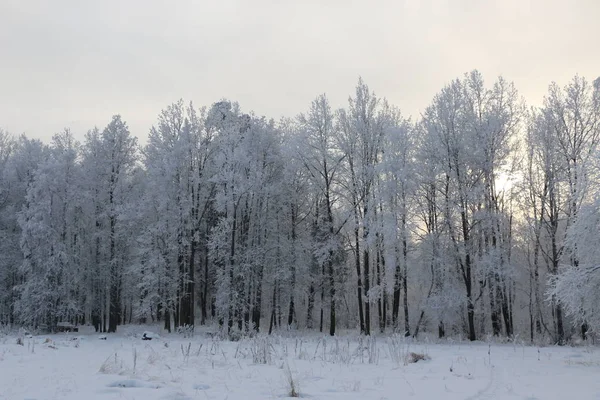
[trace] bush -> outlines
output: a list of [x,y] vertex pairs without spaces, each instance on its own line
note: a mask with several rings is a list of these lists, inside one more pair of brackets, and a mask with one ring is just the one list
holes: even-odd
[[253,363],[258,364],[270,364],[272,361],[272,356],[274,352],[274,349],[268,337],[257,337],[253,338],[250,342],[250,351],[252,355],[252,359]]
[[429,360],[430,358],[429,356],[423,353],[420,353],[410,352],[407,357],[406,359],[406,363],[416,363],[419,361]]
[[288,396],[293,398],[300,397],[300,394],[297,380],[295,378],[288,363],[287,362],[284,370],[286,379],[286,380],[288,391]]

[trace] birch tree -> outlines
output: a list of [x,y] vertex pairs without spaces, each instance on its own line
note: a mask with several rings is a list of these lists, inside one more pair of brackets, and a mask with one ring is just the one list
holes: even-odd
[[[324,304],[326,287],[329,303],[329,334],[334,336],[336,328],[336,269],[339,268],[341,245],[339,234],[343,224],[336,220],[334,213],[338,196],[336,192],[339,183],[341,163],[345,156],[341,153],[336,142],[336,131],[334,117],[326,95],[321,95],[313,101],[309,110],[306,114],[301,114],[298,118],[302,140],[297,156],[304,166],[316,191],[314,208],[316,216],[316,224],[314,232],[314,254],[317,265],[321,267],[324,280],[321,285],[321,308]],[[320,326],[321,332],[323,328],[323,309],[322,307]],[[358,285],[358,296],[362,298],[362,288]]]

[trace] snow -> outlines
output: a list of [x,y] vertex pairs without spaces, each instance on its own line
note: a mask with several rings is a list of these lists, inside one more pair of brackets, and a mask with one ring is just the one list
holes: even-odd
[[[120,327],[120,333],[107,335],[107,340],[98,341],[95,333],[39,335],[23,339],[23,345],[17,345],[17,335],[0,337],[0,399],[90,399],[143,399],[147,400],[172,399],[184,400],[195,399],[287,399],[292,378],[301,397],[313,399],[472,399],[563,399],[576,397],[582,399],[600,399],[600,349],[591,346],[571,347],[537,347],[516,343],[501,344],[475,343],[448,340],[443,342],[412,342],[403,338],[386,336],[366,338],[350,334],[333,338],[309,333],[297,336],[260,336],[234,342],[222,341],[199,332],[192,339],[163,333],[152,341],[142,341],[141,333],[149,327]],[[425,359],[410,364],[411,353],[425,355]]]

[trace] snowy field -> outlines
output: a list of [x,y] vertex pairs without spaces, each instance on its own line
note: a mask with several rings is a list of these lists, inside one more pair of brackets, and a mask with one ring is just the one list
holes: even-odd
[[[352,335],[335,338],[313,335],[301,337],[260,337],[233,342],[221,341],[199,332],[192,339],[173,334],[146,341],[141,340],[144,327],[121,327],[118,335],[108,335],[107,340],[100,340],[98,334],[89,333],[25,336],[21,346],[16,335],[0,336],[0,399],[38,400],[61,399],[94,400],[99,399],[178,399],[280,399],[290,397],[292,389],[302,398],[317,399],[530,399],[600,399],[600,349],[592,347],[534,347],[517,344],[495,344],[446,341],[442,343],[410,342],[398,337],[379,337],[367,339]],[[426,359],[414,361],[422,356]]]

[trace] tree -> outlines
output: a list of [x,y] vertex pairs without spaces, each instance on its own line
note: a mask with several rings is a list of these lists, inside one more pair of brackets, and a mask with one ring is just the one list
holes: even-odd
[[600,314],[598,308],[600,297],[597,289],[600,282],[600,241],[597,233],[600,228],[600,200],[597,196],[595,201],[582,207],[579,211],[579,217],[570,228],[568,232],[567,246],[578,261],[578,265],[569,265],[562,269],[558,275],[551,276],[548,296],[550,301],[558,301],[565,309],[569,315],[592,331],[600,330]]
[[426,132],[428,145],[435,149],[431,161],[437,163],[443,176],[442,190],[445,229],[453,248],[455,266],[464,285],[468,335],[471,341],[476,339],[475,319],[475,304],[483,295],[484,289],[487,285],[492,318],[495,333],[499,333],[499,315],[503,312],[507,334],[511,335],[512,329],[509,286],[506,273],[507,258],[510,253],[510,241],[506,240],[506,246],[500,244],[500,240],[510,238],[505,234],[511,225],[505,225],[500,206],[500,197],[495,185],[499,174],[511,150],[510,139],[515,133],[519,118],[519,106],[516,92],[512,85],[500,78],[491,90],[484,87],[483,78],[477,71],[473,71],[462,80],[455,80],[441,91],[426,110],[423,121]]
[[[381,160],[383,149],[384,137],[387,129],[391,126],[392,114],[387,101],[378,99],[360,78],[356,90],[355,98],[349,98],[349,110],[340,110],[338,115],[340,128],[339,146],[344,155],[346,174],[346,180],[344,184],[354,217],[354,243],[355,261],[359,294],[359,316],[361,324],[361,331],[369,336],[371,319],[370,312],[371,302],[377,300],[376,291],[370,293],[372,276],[371,269],[372,250],[374,239],[377,235],[376,228],[376,206],[374,198],[377,173],[377,166]],[[364,307],[364,323],[362,316]]]
[[[402,295],[404,318],[404,335],[410,336],[408,292],[409,287],[408,283],[409,243],[411,239],[410,225],[411,221],[410,209],[416,189],[416,177],[413,159],[415,150],[413,134],[414,129],[409,121],[402,119],[399,112],[395,112],[390,121],[390,126],[387,130],[382,153],[381,165],[377,170],[383,182],[379,182],[380,212],[381,226],[377,234],[380,238],[380,246],[392,249],[391,253],[393,262],[392,309],[392,322],[395,330],[399,329],[400,323],[399,312]],[[381,247],[381,256],[382,260],[386,251]],[[379,306],[384,309],[379,314],[385,314],[385,307]],[[385,327],[385,321],[382,321],[382,327]]]
[[13,166],[16,142],[8,132],[0,129],[0,255],[0,300],[0,324],[15,323],[13,308],[14,303],[13,288],[16,284],[16,270],[13,266],[20,264],[22,256],[18,250],[19,231],[16,221],[16,209],[20,208],[19,203],[25,199],[17,189],[20,183],[15,175]]
[[208,114],[208,123],[215,132],[215,173],[210,179],[215,185],[215,210],[219,215],[209,243],[211,258],[216,266],[216,282],[217,294],[215,306],[221,325],[227,320],[227,329],[230,334],[236,321],[238,330],[249,329],[250,324],[259,331],[264,281],[268,276],[273,292],[271,307],[270,330],[280,318],[280,286],[277,272],[285,257],[280,238],[280,202],[276,190],[280,181],[280,138],[273,122],[241,113],[237,105],[223,101],[213,105]]
[[237,103],[223,100],[200,110],[180,100],[161,110],[138,159],[138,147],[121,116],[116,115],[104,129],[91,129],[80,146],[68,130],[57,134],[49,145],[22,136],[16,139],[0,129],[0,322],[52,328],[61,320],[93,324],[97,330],[115,332],[119,324],[152,322],[186,333],[213,318],[232,338],[244,334],[305,326],[334,334],[341,328],[357,327],[364,334],[390,329],[412,336],[435,331],[439,337],[464,334],[472,340],[487,335],[512,337],[529,331],[531,341],[549,334],[557,344],[565,344],[576,328],[583,336],[600,325],[594,288],[599,282],[596,232],[600,213],[598,146],[600,139],[600,79],[591,84],[578,75],[563,88],[551,83],[543,105],[526,113],[514,85],[501,77],[488,86],[479,72],[472,71],[444,86],[417,120],[405,119],[398,109],[374,94],[360,78],[346,108],[333,112],[325,94],[317,97],[304,114],[277,122],[242,111]]
[[[321,217],[316,217],[317,225],[314,233],[314,253],[317,264],[321,266],[327,283],[330,310],[329,323],[329,335],[335,335],[336,325],[336,285],[335,272],[339,258],[340,249],[341,245],[339,235],[341,227],[334,217],[334,209],[336,201],[336,187],[339,183],[339,176],[341,163],[345,157],[336,146],[335,138],[336,134],[333,115],[328,100],[324,94],[315,99],[306,115],[301,114],[298,119],[302,140],[297,156],[304,166],[316,191],[315,204],[315,213]],[[359,300],[362,296],[360,284],[358,290]],[[321,313],[321,331],[323,324],[323,318]],[[322,293],[326,287],[323,283]]]
[[15,307],[19,297],[17,287],[23,281],[19,270],[23,262],[23,254],[20,248],[21,230],[18,220],[18,215],[24,206],[28,204],[26,198],[28,187],[33,184],[38,167],[47,157],[47,147],[38,140],[30,140],[23,135],[14,141],[7,133],[3,133],[2,153],[4,160],[2,174],[2,202],[0,206],[0,234],[3,239],[0,243],[1,254],[0,261],[0,279],[3,285],[0,300],[2,310],[0,318],[9,323],[20,323],[19,316]]
[[27,202],[18,220],[22,231],[21,240],[21,247],[24,257],[22,268],[23,283],[18,286],[20,296],[15,305],[22,323],[35,327],[44,325],[53,331],[59,321],[75,322],[82,319],[79,297],[81,293],[81,270],[78,263],[80,237],[78,233],[79,221],[77,217],[80,209],[78,194],[78,147],[69,130],[62,133],[54,136],[49,156],[40,166],[32,183],[27,190]]
[[[563,287],[555,280],[562,262],[577,270],[581,253],[577,249],[580,241],[573,241],[570,246],[566,246],[566,232],[577,222],[580,209],[590,197],[590,183],[595,175],[595,161],[597,148],[600,137],[600,79],[595,81],[593,87],[583,78],[576,76],[562,91],[555,83],[551,84],[542,109],[534,115],[533,132],[544,157],[539,161],[544,172],[540,218],[547,234],[551,250],[544,252],[551,277],[558,287]],[[557,296],[558,292],[552,290],[557,342],[563,345],[565,338],[562,316],[562,308]],[[585,340],[588,328],[584,320],[581,326],[581,336]],[[574,274],[572,268],[563,282],[573,282]],[[570,300],[564,303],[573,306]],[[587,269],[583,269],[582,274],[586,274]]]
[[[210,280],[207,258],[208,250],[208,233],[212,226],[207,220],[212,210],[212,198],[215,186],[210,181],[210,171],[212,132],[206,127],[204,111],[197,112],[191,103],[187,108],[181,100],[163,110],[159,116],[158,124],[150,130],[149,142],[144,151],[149,189],[146,193],[144,204],[150,213],[146,217],[149,223],[145,232],[145,245],[150,253],[160,245],[161,250],[144,260],[142,264],[150,268],[144,272],[144,298],[157,313],[157,318],[164,318],[165,328],[171,330],[171,315],[174,316],[175,327],[195,326],[196,272],[201,272],[200,306],[202,314],[202,324],[207,320],[208,291]],[[171,270],[171,265],[177,265],[177,270]]]
[[137,148],[136,139],[132,137],[126,124],[119,115],[114,115],[111,121],[101,133],[96,129],[88,132],[83,149],[82,164],[84,168],[83,196],[87,199],[85,203],[85,214],[89,222],[86,241],[88,247],[91,267],[88,275],[89,305],[90,318],[98,330],[111,332],[115,332],[118,325],[122,323],[122,284],[124,267],[132,260],[133,256],[127,243],[133,236],[126,229],[126,225],[121,218],[130,193],[130,178],[137,162]]

